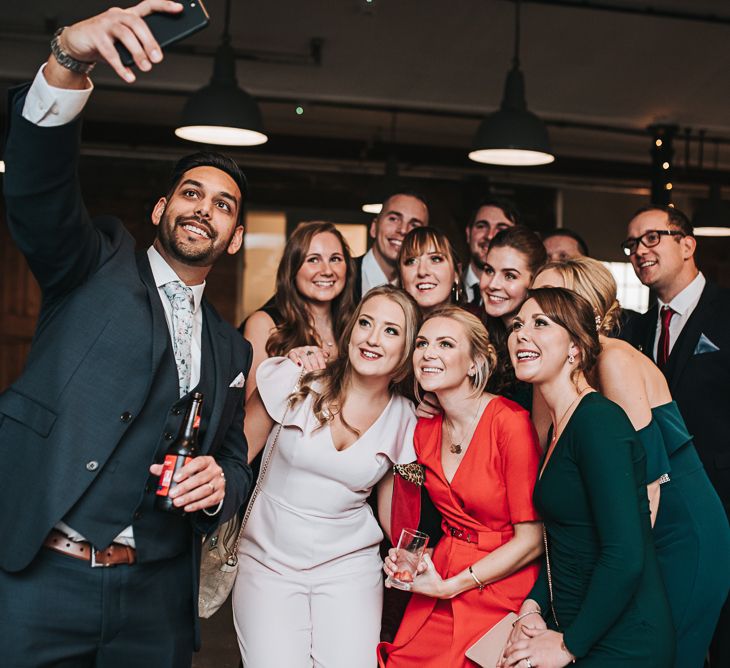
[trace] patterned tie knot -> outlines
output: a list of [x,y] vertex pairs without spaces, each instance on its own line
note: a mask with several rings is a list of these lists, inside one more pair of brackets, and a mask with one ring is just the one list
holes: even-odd
[[172,281],[163,285],[162,289],[169,300],[174,310],[181,310],[188,311],[192,313],[194,308],[193,292],[191,288],[185,285],[180,281]]

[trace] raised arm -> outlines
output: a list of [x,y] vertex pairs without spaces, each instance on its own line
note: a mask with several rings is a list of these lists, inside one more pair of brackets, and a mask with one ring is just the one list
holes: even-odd
[[272,318],[268,314],[263,311],[256,311],[245,320],[243,336],[251,344],[253,351],[253,359],[251,368],[246,385],[246,401],[248,402],[253,395],[256,388],[256,372],[261,362],[268,358],[266,350],[266,344],[271,334],[275,328],[275,324]]

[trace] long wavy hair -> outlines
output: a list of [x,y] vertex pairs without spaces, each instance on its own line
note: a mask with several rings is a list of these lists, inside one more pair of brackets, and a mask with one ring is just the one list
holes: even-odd
[[[349,356],[349,342],[354,328],[365,305],[374,298],[382,296],[397,304],[404,313],[403,350],[390,380],[389,387],[391,393],[405,394],[411,385],[412,371],[412,357],[416,338],[420,325],[420,310],[414,299],[403,290],[389,285],[384,285],[370,290],[346,323],[338,342],[338,356],[323,369],[310,372],[303,376],[299,389],[290,396],[293,405],[311,395],[314,399],[313,406],[314,414],[322,427],[333,419],[341,409],[352,373],[352,368]],[[341,414],[340,419],[345,427],[359,436],[358,430],[348,424]],[[312,387],[317,382],[318,388]]]
[[288,239],[277,271],[275,301],[275,306],[282,315],[283,321],[270,336],[266,345],[267,356],[277,356],[286,354],[293,348],[306,345],[321,346],[306,300],[296,287],[296,276],[303,264],[314,236],[323,233],[333,234],[340,242],[346,265],[345,285],[342,291],[331,303],[331,314],[334,338],[338,341],[355,307],[354,282],[355,267],[348,244],[337,228],[330,222],[315,221],[300,224]]
[[575,292],[583,297],[590,303],[594,310],[596,319],[596,326],[599,333],[608,336],[617,331],[620,325],[621,307],[617,299],[617,287],[614,277],[605,265],[599,261],[588,257],[580,257],[558,262],[551,262],[543,266],[535,277],[548,270],[555,270],[563,277],[564,287]]

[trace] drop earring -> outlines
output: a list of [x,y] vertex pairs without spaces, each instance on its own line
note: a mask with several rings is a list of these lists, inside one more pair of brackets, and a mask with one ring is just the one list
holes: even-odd
[[571,352],[568,357],[568,360],[569,364],[573,364],[575,361],[574,355]]

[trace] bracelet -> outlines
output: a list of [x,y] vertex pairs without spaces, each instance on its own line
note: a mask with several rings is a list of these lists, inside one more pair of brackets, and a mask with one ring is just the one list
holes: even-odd
[[67,27],[61,27],[55,32],[51,42],[51,52],[58,63],[63,67],[77,74],[88,75],[94,68],[96,63],[77,60],[64,51],[60,44],[60,36]]
[[480,592],[484,590],[486,584],[480,581],[475,574],[472,568],[472,566],[468,566],[468,571],[471,576],[477,585],[478,588]]
[[207,516],[212,517],[218,514],[221,510],[223,506],[224,500],[225,499],[221,499],[221,500],[217,506],[213,511],[209,511],[209,509],[207,508],[203,508],[202,510]]
[[537,614],[541,615],[542,614],[540,610],[531,610],[520,615],[513,621],[512,625],[513,629],[514,627],[519,621],[528,616],[533,614]]

